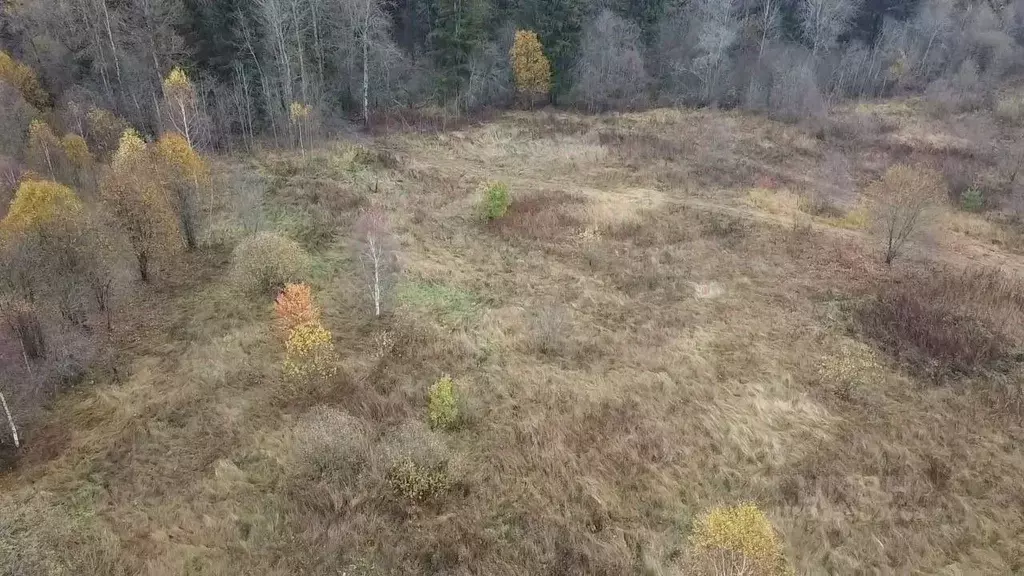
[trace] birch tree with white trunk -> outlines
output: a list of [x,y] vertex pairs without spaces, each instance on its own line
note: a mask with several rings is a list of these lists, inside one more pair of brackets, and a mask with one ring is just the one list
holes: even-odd
[[388,216],[382,208],[374,206],[363,213],[356,224],[358,254],[373,304],[375,317],[380,317],[386,307],[396,275],[397,254]]

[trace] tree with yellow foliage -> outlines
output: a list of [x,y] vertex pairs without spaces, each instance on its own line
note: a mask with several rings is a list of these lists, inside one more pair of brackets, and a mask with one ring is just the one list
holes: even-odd
[[40,84],[34,71],[28,66],[15,61],[7,52],[0,51],[0,81],[4,81],[19,90],[26,101],[36,108],[41,110],[48,107],[50,100],[49,96]]
[[202,116],[198,106],[198,101],[194,87],[186,72],[179,67],[174,67],[163,82],[163,91],[167,116],[173,127],[185,140],[190,148],[197,146],[202,126],[201,120]]
[[528,30],[517,30],[515,34],[514,43],[510,51],[510,57],[517,90],[529,101],[545,97],[549,93],[551,82],[551,67],[536,33]]
[[161,179],[165,188],[170,191],[186,246],[189,251],[197,247],[197,234],[199,223],[199,207],[203,194],[208,191],[210,183],[210,174],[206,162],[189,144],[183,135],[176,133],[165,133],[156,144],[156,157],[159,162]]
[[60,143],[66,160],[71,177],[78,186],[93,185],[94,183],[91,177],[94,161],[86,140],[80,135],[73,133],[68,133],[62,138]]
[[71,189],[64,185],[50,180],[26,180],[21,183],[17,190],[6,215],[0,224],[5,234],[42,230],[57,221],[66,220],[81,213],[82,203]]
[[[21,270],[7,270],[21,278],[19,296],[31,302],[41,297],[74,325],[85,325],[88,310],[92,307],[105,314],[109,327],[112,282],[111,253],[80,200],[68,186],[49,180],[27,179],[20,184],[7,215],[0,224],[0,236],[6,256],[4,266],[21,268]],[[28,255],[28,259],[15,257],[19,254]]]
[[112,113],[104,109],[93,107],[88,112],[85,119],[86,131],[85,136],[97,159],[102,162],[109,162],[112,156],[117,149],[122,135],[128,127],[125,122]]
[[27,159],[30,168],[39,172],[48,174],[51,179],[56,179],[62,167],[63,151],[60,141],[48,124],[40,120],[33,120],[29,127],[29,133]]
[[123,134],[109,170],[100,187],[101,197],[110,208],[120,228],[125,232],[135,258],[140,278],[147,282],[150,277],[150,265],[153,259],[173,253],[180,248],[181,244],[174,211],[167,193],[155,171],[151,154],[146,144],[134,129],[128,129]]

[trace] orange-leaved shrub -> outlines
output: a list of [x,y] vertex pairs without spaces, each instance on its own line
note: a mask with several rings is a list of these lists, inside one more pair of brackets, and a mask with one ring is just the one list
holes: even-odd
[[275,310],[278,326],[282,333],[287,334],[299,326],[306,323],[319,322],[320,316],[319,311],[313,303],[310,286],[306,284],[287,284],[275,301]]
[[285,336],[286,355],[284,369],[286,376],[298,379],[326,378],[335,374],[337,366],[337,358],[331,333],[322,325],[319,311],[313,302],[310,287],[305,284],[287,284],[275,301],[275,309],[278,327]]

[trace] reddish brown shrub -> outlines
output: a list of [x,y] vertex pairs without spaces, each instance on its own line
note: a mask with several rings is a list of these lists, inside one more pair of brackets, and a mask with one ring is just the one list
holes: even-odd
[[905,275],[878,286],[874,295],[859,311],[857,318],[862,329],[898,359],[907,362],[918,371],[934,377],[940,377],[949,373],[968,373],[978,370],[999,368],[1023,342],[1021,324],[1024,319],[1024,287],[1019,281],[994,270],[985,269],[957,271],[935,269]]

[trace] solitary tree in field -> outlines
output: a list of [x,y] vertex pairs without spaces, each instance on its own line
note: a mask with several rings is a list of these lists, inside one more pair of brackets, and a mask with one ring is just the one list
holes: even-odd
[[202,195],[208,190],[210,181],[209,170],[204,160],[188,143],[184,136],[177,133],[167,133],[162,136],[156,145],[156,157],[159,162],[160,173],[164,187],[170,192],[187,249],[192,251],[197,245],[197,234],[199,223],[199,207]]
[[150,153],[145,143],[132,128],[124,132],[108,173],[101,186],[101,196],[110,208],[117,222],[126,235],[136,260],[140,278],[147,282],[150,277],[150,265],[154,257],[175,251],[180,246],[179,233],[175,222],[176,218],[167,193],[156,175]]
[[174,128],[186,141],[189,147],[194,147],[197,143],[200,118],[197,99],[194,87],[187,75],[180,67],[175,67],[163,81],[163,89],[168,118]]
[[888,169],[880,180],[874,183],[869,191],[876,203],[875,227],[883,242],[885,263],[889,265],[901,254],[907,242],[922,231],[931,210],[941,202],[945,185],[941,175],[931,170],[904,165],[897,165]]
[[375,206],[364,212],[359,219],[356,226],[359,256],[373,302],[375,316],[380,317],[396,271],[396,254],[388,216],[380,207]]
[[546,96],[550,90],[551,80],[551,68],[548,60],[544,53],[536,32],[524,30],[516,30],[514,42],[510,52],[510,57],[517,90],[530,100]]

